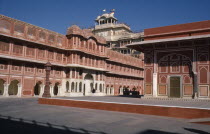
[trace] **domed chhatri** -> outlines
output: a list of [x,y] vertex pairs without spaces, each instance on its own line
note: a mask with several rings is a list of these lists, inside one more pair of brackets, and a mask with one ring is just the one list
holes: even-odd
[[117,18],[114,17],[114,11],[109,12],[111,13],[105,13],[100,16],[99,16],[94,20],[99,24],[97,25],[112,23],[116,23],[118,21]]

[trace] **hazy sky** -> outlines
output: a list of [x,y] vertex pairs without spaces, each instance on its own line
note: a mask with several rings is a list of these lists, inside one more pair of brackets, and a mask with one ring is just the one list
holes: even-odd
[[83,28],[94,26],[94,21],[98,15],[103,14],[102,10],[105,9],[108,11],[115,8],[115,16],[120,22],[124,22],[131,26],[131,30],[137,31],[149,28],[169,25],[200,21],[206,20],[210,20],[210,0],[0,0],[0,14],[1,14],[20,20],[51,30],[64,34],[65,34],[68,27],[74,24],[78,25]]

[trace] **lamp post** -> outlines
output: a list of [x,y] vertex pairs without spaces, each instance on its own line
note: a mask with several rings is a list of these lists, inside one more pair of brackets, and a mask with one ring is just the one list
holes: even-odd
[[48,62],[45,64],[46,78],[44,92],[42,96],[43,97],[50,98],[51,97],[50,92],[50,82],[49,78],[50,76],[51,66],[52,66],[50,62]]

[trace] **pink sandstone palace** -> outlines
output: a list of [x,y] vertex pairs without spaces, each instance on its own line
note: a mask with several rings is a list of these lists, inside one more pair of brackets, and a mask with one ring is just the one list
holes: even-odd
[[[51,87],[50,90],[51,96],[93,96],[116,95],[123,93],[123,88],[134,89],[143,92],[143,63],[142,59],[139,59],[110,50],[105,47],[107,41],[103,38],[95,35],[89,29],[81,29],[75,25],[72,26],[67,29],[67,35],[64,35],[45,29],[17,20],[1,15],[0,18],[0,89],[0,95],[5,96],[17,96],[21,97],[28,96],[42,96],[45,84],[45,70],[44,66],[48,61],[53,65],[50,76]],[[96,91],[93,93],[93,89]]]
[[122,95],[124,90],[138,91],[142,95],[146,97],[185,98],[210,98],[210,75],[210,64],[209,60],[210,46],[210,21],[205,21],[183,24],[155,28],[145,29],[143,33],[143,40],[136,42],[129,42],[126,47],[143,53],[137,58],[114,51],[107,47],[107,42],[104,38],[92,33],[92,29],[81,29],[75,25],[68,28],[66,36],[61,34],[42,28],[14,19],[0,15],[0,96],[16,96],[20,97],[33,96],[42,96],[45,85],[45,70],[44,65],[49,61],[52,65],[52,69],[50,73],[50,92],[51,96],[94,96],[117,95]]

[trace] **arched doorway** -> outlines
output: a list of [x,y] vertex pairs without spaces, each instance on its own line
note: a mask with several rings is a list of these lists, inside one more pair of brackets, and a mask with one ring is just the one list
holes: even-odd
[[0,79],[0,95],[3,95],[4,93],[4,82],[6,82],[2,79]]
[[114,89],[113,85],[111,85],[110,92],[111,95],[115,94],[114,93]]
[[[182,53],[171,53],[165,55],[158,60],[158,76],[157,76],[159,83],[157,83],[158,90],[158,94],[164,95],[173,98],[179,98],[183,97],[185,91],[193,93],[193,89],[194,83],[192,82],[194,78],[192,66],[192,61],[190,57]],[[185,77],[189,78],[189,81],[191,82],[185,82]],[[189,88],[185,88],[186,84]]]
[[11,82],[9,86],[8,91],[9,95],[17,95],[18,91],[18,85],[19,81],[18,80],[15,80],[11,81]]
[[67,80],[66,85],[66,92],[70,91],[69,90],[69,82]]
[[58,95],[58,87],[59,83],[57,83],[59,82],[55,83],[55,85],[53,89],[53,91],[54,95]]
[[71,92],[74,92],[74,82],[72,82],[71,85]]
[[102,85],[101,83],[99,88],[100,92],[102,92]]
[[39,81],[39,83],[38,81],[34,87],[34,95],[40,95],[41,87],[42,82]]
[[79,85],[79,92],[82,92],[82,82],[80,82]]
[[85,91],[84,89],[84,95],[88,95],[87,94],[92,92],[93,90],[93,76],[91,74],[87,74],[84,79],[85,87],[84,86]]

